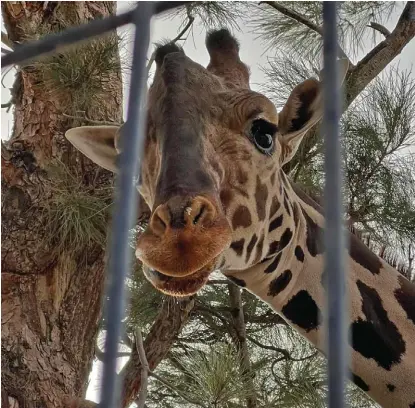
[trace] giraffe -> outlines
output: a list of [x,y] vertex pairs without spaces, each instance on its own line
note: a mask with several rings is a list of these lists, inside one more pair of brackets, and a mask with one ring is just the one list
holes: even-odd
[[[207,69],[188,58],[180,47],[168,43],[156,49],[156,71],[148,96],[146,137],[138,189],[151,211],[148,227],[137,240],[136,255],[143,263],[145,277],[160,291],[173,296],[188,296],[196,293],[205,285],[212,271],[219,270],[230,280],[259,297],[323,353],[324,305],[323,242],[324,215],[322,208],[285,175],[282,168],[294,155],[305,133],[322,118],[321,82],[311,77],[295,87],[279,114],[272,102],[263,95],[250,89],[248,68],[239,58],[239,44],[226,28],[208,33],[205,41],[210,59]],[[351,233],[347,255],[347,285],[349,304],[348,330],[351,334],[349,344],[352,376],[354,383],[384,407],[415,407],[415,286],[369,249]],[[115,172],[120,151],[119,128],[114,126],[86,126],[70,129],[66,134],[67,139],[81,152],[102,167]]]

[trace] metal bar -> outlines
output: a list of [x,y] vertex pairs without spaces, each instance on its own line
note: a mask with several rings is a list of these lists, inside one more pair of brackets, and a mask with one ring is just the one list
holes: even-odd
[[138,207],[136,186],[134,180],[139,171],[139,161],[142,155],[145,127],[145,105],[142,101],[145,95],[147,77],[145,64],[150,38],[150,23],[154,8],[154,2],[144,2],[139,2],[134,14],[135,32],[130,90],[126,124],[122,127],[121,144],[120,170],[117,179],[115,200],[107,275],[108,283],[106,296],[105,315],[107,326],[105,345],[104,364],[101,390],[100,407],[105,408],[115,408],[119,406],[120,379],[116,372],[117,355],[120,338],[122,321],[124,317],[125,307],[125,281],[131,264],[132,250],[129,245],[129,231],[134,225]]
[[333,408],[343,408],[345,404],[344,398],[348,369],[347,346],[346,313],[345,242],[345,229],[343,223],[342,181],[342,157],[339,128],[340,110],[340,89],[337,58],[337,45],[336,2],[324,1],[323,6],[323,30],[324,74],[323,87],[324,104],[323,125],[325,140],[325,218],[325,264],[327,303],[327,315],[326,319],[327,327],[326,337],[328,365],[328,407]]
[[[62,32],[50,35],[41,40],[22,45],[16,47],[15,51],[1,57],[1,64],[3,68],[10,65],[20,64],[29,60],[49,53],[56,52],[67,46],[105,33],[132,22],[135,10],[100,20],[95,20],[83,25],[69,28]],[[155,15],[177,7],[191,2],[183,1],[170,1],[164,2],[155,2]]]

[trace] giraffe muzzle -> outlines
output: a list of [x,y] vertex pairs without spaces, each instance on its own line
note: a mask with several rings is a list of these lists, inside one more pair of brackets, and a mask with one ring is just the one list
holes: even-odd
[[230,246],[232,230],[220,206],[214,203],[212,199],[203,196],[189,197],[176,196],[156,208],[151,217],[148,227],[137,241],[136,256],[149,268],[167,277],[178,278],[190,277],[194,274],[200,274],[203,269],[203,275],[212,271],[215,265],[215,261],[222,252]]

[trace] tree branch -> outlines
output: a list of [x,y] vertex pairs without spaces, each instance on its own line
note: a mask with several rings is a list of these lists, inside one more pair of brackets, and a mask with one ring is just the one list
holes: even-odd
[[222,280],[218,279],[220,280],[216,280],[210,279],[212,280],[208,280],[207,283],[209,285],[216,285],[225,284],[229,284],[229,280],[226,279]]
[[245,314],[245,320],[250,323],[262,324],[273,325],[279,325],[277,324],[287,325],[286,321],[280,316],[276,313],[271,310],[263,314],[258,316]]
[[[179,300],[168,296],[164,301],[159,313],[143,343],[150,371],[154,370],[167,354],[184,326],[187,322],[190,314],[194,306],[194,297],[190,297]],[[124,378],[122,389],[122,402],[121,407],[128,407],[135,399],[141,387],[141,364],[138,352],[134,347],[130,359],[119,374]]]
[[160,382],[166,387],[175,393],[186,401],[192,404],[203,407],[205,406],[200,402],[195,400],[191,400],[175,387],[158,375],[153,372],[149,374]]
[[[188,12],[188,21],[184,28],[180,32],[177,36],[170,41],[169,40],[169,44],[175,44],[177,41],[181,40],[183,35],[189,30],[192,25],[194,21],[194,17]],[[147,71],[147,76],[155,59],[156,54],[156,50],[154,50],[150,57],[149,61],[148,61],[146,69]]]
[[[275,1],[264,1],[259,4],[264,3],[272,7],[284,15],[291,18],[307,27],[313,31],[317,33],[322,37],[323,35],[323,28],[317,25],[302,15],[293,10],[290,9],[284,6],[279,2]],[[349,64],[349,68],[350,67],[354,66],[342,48],[338,44],[338,49],[340,57],[348,60]]]
[[276,10],[288,17],[289,17],[299,22],[314,31],[322,36],[323,36],[323,31],[321,27],[317,26],[317,25],[295,11],[287,8],[280,3],[276,1],[264,1],[260,3],[260,4],[264,3],[272,7]]
[[409,0],[406,5],[395,28],[388,37],[371,50],[352,70],[350,70],[346,79],[346,102],[343,109],[346,109],[374,78],[381,73],[384,68],[390,63],[415,36],[415,21],[414,17],[415,11],[415,3]]
[[[95,357],[100,361],[104,361],[104,355],[105,353],[97,346],[99,345],[95,345]],[[123,357],[129,357],[131,354],[131,352],[119,352],[117,355],[118,358]]]
[[250,336],[246,336],[248,337],[246,338],[259,347],[260,347],[263,349],[274,351],[280,353],[287,359],[291,360],[291,357],[288,351],[285,349],[273,346],[267,345],[265,345],[261,343],[252,337]]
[[147,397],[148,389],[148,385],[149,365],[146,357],[141,330],[137,327],[135,334],[136,349],[138,353],[141,365],[141,387],[138,399],[136,400],[137,408],[145,408],[145,402]]
[[[282,354],[283,355],[283,359],[285,359],[293,361],[302,361],[313,357],[317,355],[319,351],[316,351],[309,355],[305,357],[298,358],[292,357],[286,349],[268,345],[264,345],[254,338],[250,336],[246,336],[248,337],[246,338],[259,347],[263,348],[263,349],[275,351]],[[282,359],[277,359],[278,362]]]
[[230,303],[235,331],[236,336],[233,336],[236,347],[241,357],[241,362],[240,367],[247,386],[250,391],[246,398],[248,408],[252,408],[257,407],[257,401],[255,389],[253,381],[253,376],[249,353],[249,352],[246,340],[247,336],[242,303],[241,289],[230,282],[228,288]]
[[1,42],[5,44],[7,46],[13,50],[15,48],[15,44],[13,42],[8,36],[5,32],[1,31]]
[[381,33],[386,38],[392,33],[384,26],[378,23],[374,22],[370,22],[370,23],[367,27],[373,28],[375,30]]
[[204,305],[198,302],[197,306],[195,307],[195,311],[203,313],[208,313],[208,314],[217,318],[223,323],[224,327],[230,326],[229,325],[229,320],[219,312],[216,311],[212,308]]

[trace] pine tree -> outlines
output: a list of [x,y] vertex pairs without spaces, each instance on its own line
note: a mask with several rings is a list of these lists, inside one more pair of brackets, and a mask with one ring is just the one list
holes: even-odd
[[[19,67],[13,95],[15,126],[11,140],[2,145],[3,230],[2,273],[3,296],[2,367],[2,406],[10,406],[15,399],[20,405],[33,406],[94,406],[83,399],[93,358],[100,360],[105,321],[100,320],[106,234],[111,198],[112,176],[104,170],[99,169],[67,145],[62,134],[71,127],[99,122],[121,123],[121,71],[119,57],[119,40],[114,34]],[[122,406],[128,407],[135,401],[142,407],[213,407],[217,408],[256,407],[324,407],[327,390],[324,358],[263,303],[215,273],[206,287],[197,296],[180,301],[160,295],[143,277],[138,261],[127,284],[131,302],[119,356],[130,356],[122,371],[124,377]],[[347,76],[342,127],[346,156],[345,167],[349,224],[364,240],[378,249],[394,263],[403,258],[411,271],[415,248],[414,156],[406,147],[414,142],[414,77],[396,67],[379,76],[414,36],[414,28],[408,20],[414,5],[385,2],[342,2],[339,15],[339,56],[349,58],[352,67]],[[193,26],[212,27],[228,26],[236,31],[243,26],[256,32],[271,56],[266,71],[269,80],[263,90],[279,107],[291,89],[305,77],[319,74],[321,67],[317,64],[322,42],[321,2],[269,2],[249,3],[195,2],[171,13],[182,18],[175,41],[183,42]],[[57,30],[116,12],[113,2],[64,3],[2,4],[8,44],[27,41]],[[295,159],[285,171],[319,200],[324,182],[321,133],[317,127],[310,131]],[[376,407],[364,394],[350,384],[347,399],[352,407]],[[395,29],[389,31],[383,25],[393,11],[402,13]],[[373,49],[361,58],[368,35],[373,35]],[[147,391],[145,405],[136,398],[145,387]],[[149,210],[145,208],[138,221],[143,226]],[[389,252],[397,243],[402,249],[398,255]],[[150,374],[147,382],[142,375]],[[362,189],[364,182],[371,187]]]
[[[53,408],[66,406],[72,401],[83,400],[88,384],[88,378],[94,358],[94,347],[98,326],[103,291],[105,246],[109,210],[112,199],[112,174],[97,167],[73,150],[65,140],[64,133],[69,127],[85,124],[87,118],[92,120],[120,122],[122,118],[122,89],[117,35],[110,34],[103,38],[18,66],[13,90],[14,126],[10,139],[2,143],[2,406],[48,407]],[[2,2],[2,13],[7,35],[1,35],[9,47],[41,38],[45,35],[116,13],[114,3],[70,2]]]

